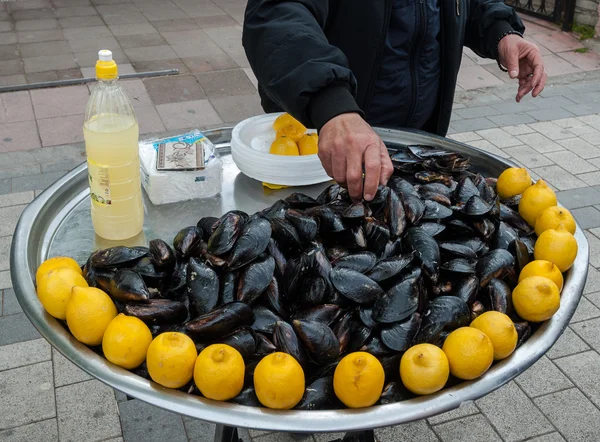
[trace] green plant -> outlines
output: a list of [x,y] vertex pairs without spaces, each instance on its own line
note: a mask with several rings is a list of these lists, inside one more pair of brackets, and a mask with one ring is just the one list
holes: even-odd
[[577,34],[579,34],[579,39],[582,40],[593,38],[595,34],[595,30],[592,26],[580,24],[578,24],[577,23],[573,25],[573,32]]
[[574,51],[574,52],[579,53],[588,53],[590,51],[589,48],[585,47],[581,48],[579,48]]

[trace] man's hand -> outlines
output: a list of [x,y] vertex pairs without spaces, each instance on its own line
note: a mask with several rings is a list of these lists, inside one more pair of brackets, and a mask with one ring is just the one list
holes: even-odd
[[[370,201],[375,195],[379,184],[386,184],[393,171],[393,167],[387,150],[381,139],[363,119],[358,113],[347,113],[334,117],[323,126],[319,134],[319,144],[318,155],[327,174],[333,178],[341,185],[347,188],[353,200],[360,200],[364,196],[365,200]],[[365,176],[363,190],[363,163]]]
[[517,103],[532,90],[532,97],[538,96],[544,88],[547,78],[543,63],[538,47],[534,44],[525,40],[518,35],[510,34],[501,39],[498,46],[498,54],[500,63],[508,69],[510,78],[519,78],[519,87],[516,99]]

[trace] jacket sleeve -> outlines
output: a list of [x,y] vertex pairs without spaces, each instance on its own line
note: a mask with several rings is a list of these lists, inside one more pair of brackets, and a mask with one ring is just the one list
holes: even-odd
[[505,33],[511,31],[517,31],[523,35],[525,28],[521,20],[513,8],[507,5],[501,0],[470,0],[469,15],[467,21],[465,39],[465,45],[471,49],[478,55],[485,58],[497,58],[497,43],[499,38]]
[[326,23],[329,10],[329,0],[249,0],[246,9],[242,37],[242,43],[251,67],[265,94],[280,107],[309,127],[321,128],[328,120],[342,113],[351,112],[362,113],[355,100],[357,85],[343,52],[329,43],[323,31]]

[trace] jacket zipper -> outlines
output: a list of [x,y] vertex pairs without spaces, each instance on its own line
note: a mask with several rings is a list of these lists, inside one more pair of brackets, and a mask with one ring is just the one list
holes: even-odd
[[407,127],[409,125],[414,115],[416,109],[418,88],[417,85],[417,71],[416,62],[417,54],[420,53],[423,35],[425,30],[425,23],[424,19],[425,13],[424,8],[425,10],[424,0],[419,0],[419,5],[417,9],[417,15],[416,24],[418,27],[414,43],[411,48],[410,58],[409,58],[412,89],[410,109],[406,123]]

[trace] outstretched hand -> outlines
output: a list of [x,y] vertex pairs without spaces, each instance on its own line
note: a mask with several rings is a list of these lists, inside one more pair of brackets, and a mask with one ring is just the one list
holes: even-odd
[[510,78],[514,79],[519,78],[519,87],[516,100],[518,102],[531,91],[533,97],[538,96],[543,90],[547,80],[547,74],[538,47],[534,44],[525,40],[518,35],[510,34],[501,39],[498,46],[498,55],[500,63],[507,68]]
[[[359,200],[364,197],[369,202],[375,195],[379,184],[386,184],[393,171],[393,167],[386,147],[381,139],[358,113],[347,113],[334,117],[323,126],[319,134],[319,144],[318,155],[327,174],[333,178],[341,185],[347,188],[353,200]],[[363,179],[363,164],[364,166],[364,182]]]

